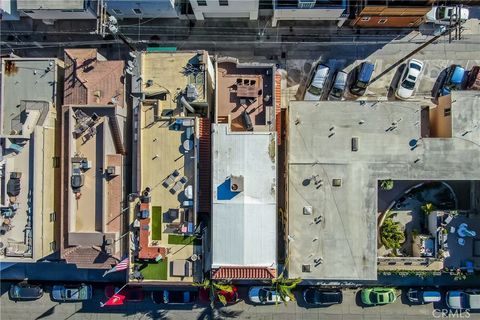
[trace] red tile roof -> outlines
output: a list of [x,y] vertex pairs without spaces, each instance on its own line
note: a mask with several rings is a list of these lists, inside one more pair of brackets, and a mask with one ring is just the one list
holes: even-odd
[[281,74],[277,71],[275,75],[275,98],[276,122],[277,140],[277,144],[280,145],[281,143],[282,131],[281,124]]
[[263,267],[220,267],[220,268],[212,270],[212,279],[270,279],[275,278],[276,274],[276,270],[274,269]]
[[199,204],[198,211],[202,213],[211,213],[211,126],[210,119],[206,118],[200,118],[199,121],[199,189],[198,196]]
[[97,60],[97,49],[65,49],[65,68],[64,91],[64,105],[103,105],[112,104],[112,97],[116,100],[118,106],[124,107],[124,61],[111,61]]

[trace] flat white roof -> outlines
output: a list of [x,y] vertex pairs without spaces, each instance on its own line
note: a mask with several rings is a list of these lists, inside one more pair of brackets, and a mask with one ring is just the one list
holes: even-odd
[[[217,268],[223,266],[251,266],[276,267],[277,223],[276,133],[238,133],[228,132],[228,124],[212,124],[212,181],[213,195],[212,218],[212,268]],[[230,178],[232,176],[243,176],[243,192],[230,192]]]

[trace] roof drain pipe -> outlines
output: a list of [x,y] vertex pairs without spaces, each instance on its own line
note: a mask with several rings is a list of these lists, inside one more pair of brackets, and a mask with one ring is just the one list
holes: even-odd
[[180,101],[183,107],[188,110],[192,113],[194,114],[195,113],[195,109],[188,103],[184,95],[182,95],[180,99]]

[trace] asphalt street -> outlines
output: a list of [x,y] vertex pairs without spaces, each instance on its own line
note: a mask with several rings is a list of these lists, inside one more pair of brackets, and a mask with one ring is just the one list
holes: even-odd
[[[209,307],[200,305],[168,307],[153,304],[148,293],[143,302],[129,303],[119,307],[100,307],[100,303],[106,300],[102,288],[95,288],[92,300],[81,303],[58,303],[51,300],[48,292],[39,300],[32,302],[14,302],[8,299],[8,284],[3,284],[0,300],[1,320],[42,319],[170,319],[207,319],[210,314]],[[447,307],[443,304],[410,305],[406,304],[405,292],[399,293],[396,302],[390,305],[375,307],[362,307],[357,290],[345,290],[342,304],[324,308],[305,308],[301,301],[284,304],[264,306],[255,306],[244,301],[218,310],[219,318],[228,319],[234,318],[238,319],[289,320],[295,319],[322,320],[362,320],[372,319],[393,320],[436,319],[441,317],[441,311]],[[472,314],[463,312],[462,314],[450,314],[450,319],[460,317],[472,319],[480,319],[480,314]],[[247,288],[243,286],[240,290],[240,297],[245,298],[247,294]],[[299,301],[302,298],[297,294]]]

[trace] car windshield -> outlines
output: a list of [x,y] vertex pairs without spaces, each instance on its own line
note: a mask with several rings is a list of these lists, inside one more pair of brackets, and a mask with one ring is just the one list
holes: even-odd
[[405,80],[404,82],[403,80],[402,87],[403,87],[410,90],[414,90],[413,89],[415,85],[415,83],[411,81],[407,80]]
[[356,85],[358,88],[362,88],[362,89],[367,87],[368,85],[369,84],[361,81],[358,81],[356,84]]
[[462,308],[469,309],[470,307],[469,298],[468,294],[465,293],[461,293],[460,296],[460,305]]
[[411,68],[415,69],[419,71],[421,70],[421,66],[415,63],[410,63],[410,68]]
[[338,88],[334,88],[336,87],[332,88],[331,95],[335,97],[340,98],[342,96],[343,92],[343,90]]
[[446,16],[447,8],[445,7],[439,7],[437,11],[437,19],[442,19],[446,18]]
[[378,302],[377,297],[378,299],[378,295],[376,293],[372,292],[370,294],[370,299],[371,303],[376,304]]
[[320,96],[322,92],[322,89],[316,87],[312,85],[308,88],[308,90],[307,91],[312,94],[318,96]]
[[272,300],[272,293],[269,291],[262,289],[259,292],[259,299],[261,302],[265,302],[271,300]]
[[395,297],[394,294],[395,293],[390,292],[389,295],[389,300],[392,301],[393,301]]

